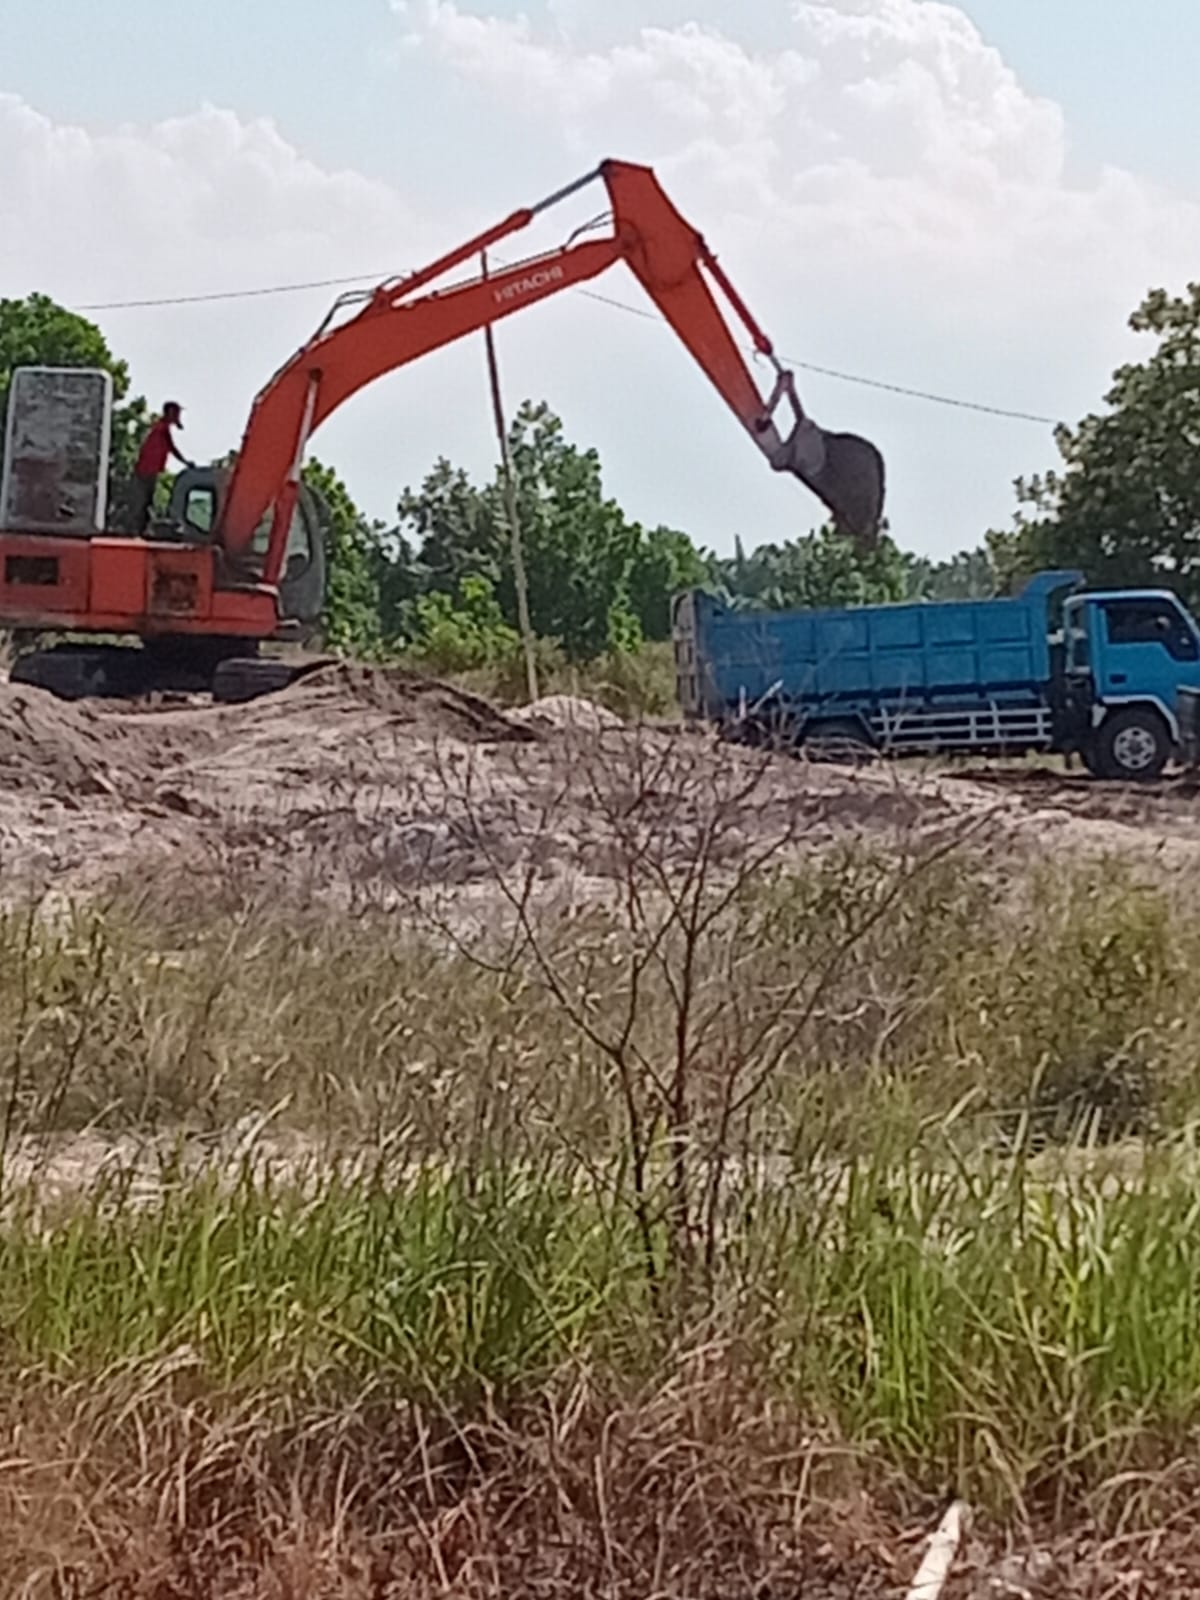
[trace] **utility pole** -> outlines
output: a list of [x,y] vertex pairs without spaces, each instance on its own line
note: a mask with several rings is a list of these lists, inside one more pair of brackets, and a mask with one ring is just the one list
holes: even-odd
[[[538,699],[538,685],[535,643],[529,616],[527,583],[514,477],[510,458],[507,429],[503,407],[493,327],[490,321],[485,324],[484,333],[493,413],[499,449],[506,519],[509,525],[519,628],[525,656],[528,700],[531,704]],[[488,276],[487,250],[481,252],[482,277],[486,280]]]

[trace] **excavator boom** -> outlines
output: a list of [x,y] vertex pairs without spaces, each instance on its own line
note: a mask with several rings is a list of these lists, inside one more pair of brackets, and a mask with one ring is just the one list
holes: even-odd
[[[218,540],[234,563],[246,554],[265,514],[274,509],[262,580],[273,585],[279,578],[304,455],[311,434],[342,402],[374,379],[551,295],[593,278],[623,259],[775,470],[794,473],[826,504],[840,527],[862,541],[877,532],[885,492],[883,462],[875,447],[853,435],[826,433],[804,414],[794,383],[700,235],[679,215],[649,168],[608,160],[595,171],[533,207],[525,208],[420,271],[363,295],[343,297],[311,340],[269,381],[254,404],[219,521]],[[607,187],[612,211],[612,235],[579,242],[480,278],[439,290],[428,285],[532,222],[535,216],[599,177]],[[720,294],[773,371],[772,386],[764,397],[713,292]],[[776,421],[783,406],[791,415],[786,433]],[[338,316],[357,302],[356,313],[340,323]]]
[[[56,368],[27,376],[37,399],[20,449],[30,500],[18,520],[0,530],[0,626],[93,636],[22,656],[12,668],[12,680],[40,685],[64,696],[208,688],[219,699],[247,698],[292,681],[289,663],[257,654],[261,641],[301,638],[319,623],[326,592],[325,546],[319,511],[300,479],[311,434],[346,400],[372,380],[561,291],[591,280],[624,261],[774,470],[793,473],[816,494],[851,535],[868,541],[878,528],[883,502],[883,463],[873,446],[854,435],[827,433],[804,415],[794,381],[701,236],[683,219],[646,168],[609,160],[577,183],[509,217],[413,274],[341,298],[313,337],[276,373],[256,398],[234,465],[191,469],[175,478],[168,517],[152,523],[149,538],[105,531],[102,495],[80,504],[76,444],[85,435],[106,456],[111,395],[87,390],[76,412]],[[537,215],[595,180],[607,186],[612,231],[598,236],[588,227],[548,254],[440,288],[445,277],[529,225]],[[63,426],[72,461],[48,474],[44,430]],[[743,334],[771,375],[761,390],[742,350]],[[94,642],[105,634],[136,637],[137,647]]]

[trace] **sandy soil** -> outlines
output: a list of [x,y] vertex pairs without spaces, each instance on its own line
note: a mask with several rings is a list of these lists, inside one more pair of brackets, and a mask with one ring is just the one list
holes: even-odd
[[38,691],[0,683],[0,880],[6,893],[84,893],[169,868],[236,876],[244,885],[364,894],[430,884],[468,888],[529,866],[542,882],[582,892],[618,871],[614,842],[637,819],[668,853],[684,853],[720,809],[723,854],[755,853],[768,841],[805,851],[851,836],[919,843],[961,833],[1000,859],[1113,851],[1178,869],[1200,859],[1200,807],[1193,791],[1171,781],[1142,791],[1043,768],[968,765],[932,773],[897,764],[863,770],[762,757],[681,731],[635,729],[560,695],[511,715],[455,689],[403,674],[350,666],[323,670],[287,691],[249,706],[66,704]]
[[1178,870],[1200,859],[1200,807],[1194,792],[1175,782],[1137,791],[1043,768],[971,765],[934,773],[892,763],[862,770],[761,756],[717,744],[705,735],[625,727],[609,715],[559,696],[512,715],[454,689],[391,671],[344,666],[326,669],[281,694],[247,706],[66,704],[38,691],[0,683],[0,884],[8,898],[23,892],[85,893],[172,867],[268,887],[361,896],[436,884],[464,891],[523,869],[574,894],[601,885],[618,871],[616,842],[635,823],[653,831],[658,849],[685,854],[719,810],[722,853],[731,858],[773,843],[802,852],[853,836],[918,844],[962,833],[999,858],[1121,853]]
[[[854,838],[912,847],[962,838],[1002,863],[1115,853],[1174,875],[1200,865],[1200,794],[1179,781],[1139,791],[1038,767],[976,763],[935,771],[892,764],[858,770],[738,751],[697,733],[627,727],[610,715],[558,696],[513,715],[458,691],[396,672],[343,667],[322,670],[285,693],[242,708],[184,702],[136,706],[63,704],[40,692],[0,683],[0,897],[82,895],[179,871],[260,892],[387,898],[433,888],[468,900],[528,874],[541,888],[573,897],[604,892],[617,879],[631,837],[651,838],[662,859],[685,858],[717,818],[718,854],[733,863],[769,849],[802,853]],[[1190,1519],[1178,1529],[1148,1529],[1108,1547],[1059,1539],[1018,1554],[984,1543],[968,1549],[946,1596],[1195,1594],[1196,1557]],[[898,1594],[920,1551],[916,1529],[906,1545],[850,1551],[822,1544],[794,1591],[784,1583],[771,1592],[819,1597]],[[14,1153],[17,1164],[53,1198],[108,1161],[137,1168],[153,1192],[156,1151],[81,1137]],[[216,1154],[233,1159],[257,1129],[231,1128]],[[311,1152],[302,1143],[282,1154],[302,1165]]]

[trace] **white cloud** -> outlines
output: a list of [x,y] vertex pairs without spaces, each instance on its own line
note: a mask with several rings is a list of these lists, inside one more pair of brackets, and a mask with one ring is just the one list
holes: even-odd
[[[99,132],[54,122],[11,94],[0,94],[0,295],[21,296],[37,289],[71,306],[293,283],[364,272],[382,275],[411,266],[445,237],[413,214],[393,188],[351,172],[326,172],[287,142],[268,119],[247,121],[212,107],[155,124]],[[171,393],[186,402],[188,448],[199,457],[220,453],[236,443],[255,392],[311,332],[335,292],[329,288],[302,294],[199,305],[95,313],[114,350],[130,362],[134,386],[156,404]],[[366,498],[382,512],[392,500],[400,482],[367,472]],[[336,437],[337,421],[315,442],[319,450]],[[361,468],[369,453],[353,450],[349,454]],[[373,420],[370,405],[362,421],[369,436]]]
[[[1031,94],[958,6],[921,0],[527,0],[527,16],[497,15],[487,0],[409,0],[397,10],[395,125],[372,148],[395,150],[392,184],[322,168],[266,122],[210,107],[149,126],[94,130],[56,123],[14,96],[0,94],[0,295],[43,289],[70,303],[191,292],[411,266],[611,154],[656,165],[672,195],[703,231],[782,350],[811,361],[1069,418],[1093,403],[1127,346],[1123,318],[1150,283],[1181,284],[1200,258],[1200,208],[1119,170],[1094,170],[1084,183],[1067,179],[1068,131],[1057,105]],[[637,515],[688,527],[704,541],[786,536],[810,524],[814,508],[761,466],[667,335],[573,295],[508,324],[502,341],[509,398],[548,396],[576,435],[601,447],[610,486]],[[895,531],[919,548],[968,542],[1009,510],[1011,478],[1051,462],[1048,437],[801,376],[814,415],[875,437],[888,455]],[[181,391],[197,453],[232,444],[254,391],[318,321],[328,296],[318,294],[99,318],[150,397]],[[377,513],[441,451],[484,471],[492,458],[475,341],[357,399],[316,441]],[[436,139],[417,140],[403,118],[408,90],[447,107]],[[614,275],[603,287],[636,302],[640,292]]]
[[[704,231],[783,351],[824,364],[1071,420],[1096,402],[1112,366],[1128,353],[1125,317],[1150,284],[1184,282],[1200,256],[1200,205],[1160,193],[1128,171],[1092,170],[1084,183],[1068,180],[1068,132],[1059,106],[1030,92],[961,8],[933,0],[700,0],[542,0],[525,16],[497,15],[486,0],[409,0],[403,19],[411,51],[472,95],[477,117],[501,116],[533,150],[564,149],[563,164],[615,153],[656,165],[681,207]],[[1012,477],[1054,460],[1047,437],[840,387],[801,375],[812,411],[832,424],[875,431],[890,461],[894,526],[913,543],[966,543],[1009,513]]]
[[244,122],[230,112],[211,107],[151,126],[96,133],[55,123],[13,95],[0,93],[0,227],[4,241],[2,269],[9,280],[52,268],[55,279],[101,297],[242,285],[247,268],[278,268],[296,276],[316,276],[354,259],[361,265],[364,251],[390,249],[412,228],[393,190],[354,173],[326,173],[285,141],[268,119]]
[[1088,189],[1071,189],[1064,180],[1066,133],[1060,108],[1029,93],[961,9],[931,0],[773,0],[753,9],[773,15],[772,47],[753,47],[727,27],[693,21],[670,26],[629,23],[621,39],[603,46],[587,43],[589,20],[611,16],[611,0],[552,0],[537,17],[506,18],[448,0],[409,0],[403,18],[411,44],[528,121],[562,133],[579,152],[634,152],[668,171],[706,206],[706,229],[748,223],[756,233],[860,262],[866,249],[879,252],[887,271],[912,267],[947,279],[967,273],[988,281],[1022,261],[1027,280],[1044,279],[1052,298],[1101,246],[1114,254],[1109,273],[1152,274],[1161,252],[1144,231],[1156,220],[1200,245],[1200,208],[1157,200],[1121,173],[1100,173]]

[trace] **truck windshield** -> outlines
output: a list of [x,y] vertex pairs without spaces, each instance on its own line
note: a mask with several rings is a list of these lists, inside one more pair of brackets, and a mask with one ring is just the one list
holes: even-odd
[[1192,661],[1200,658],[1200,645],[1183,614],[1166,599],[1130,599],[1111,600],[1104,605],[1109,644],[1115,645],[1140,644],[1160,644],[1175,660]]

